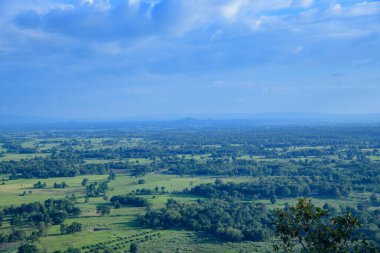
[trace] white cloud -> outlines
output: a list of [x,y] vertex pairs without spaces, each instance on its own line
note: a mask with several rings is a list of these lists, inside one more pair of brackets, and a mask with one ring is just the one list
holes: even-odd
[[372,15],[376,15],[380,13],[380,2],[369,2],[365,1],[351,6],[343,7],[339,4],[338,3],[331,5],[327,12],[328,15],[334,15],[344,17],[355,17]]
[[95,7],[96,9],[103,10],[107,10],[111,8],[111,5],[109,0],[81,0],[81,4],[84,5],[91,5]]
[[294,7],[310,8],[310,7],[314,5],[314,0],[293,0],[292,5]]
[[224,18],[228,19],[229,20],[233,20],[240,10],[244,5],[248,4],[248,1],[246,0],[236,0],[226,5],[221,8],[221,12]]
[[92,5],[94,2],[94,0],[81,0],[81,3],[84,4],[88,4]]
[[342,6],[339,4],[333,4],[328,8],[327,13],[327,14],[336,15],[340,14],[342,11]]
[[261,18],[259,19],[258,19],[250,21],[252,31],[253,30],[259,30],[261,28],[262,24],[262,22],[263,22]]
[[370,2],[364,1],[366,2],[359,3],[347,9],[347,14],[351,16],[356,16],[375,15],[379,13],[380,13],[380,2]]
[[136,5],[140,3],[140,0],[128,0],[128,4],[131,5]]

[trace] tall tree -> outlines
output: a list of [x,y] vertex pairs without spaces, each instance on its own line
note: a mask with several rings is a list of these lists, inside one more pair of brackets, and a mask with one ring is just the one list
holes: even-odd
[[314,206],[311,202],[311,200],[299,199],[296,205],[284,210],[276,210],[276,216],[275,227],[281,243],[273,245],[276,252],[283,251],[288,253],[292,252],[313,253],[374,252],[378,251],[374,248],[369,246],[365,240],[357,240],[353,238],[353,231],[360,225],[358,219],[347,212],[341,216],[329,217],[329,211]]

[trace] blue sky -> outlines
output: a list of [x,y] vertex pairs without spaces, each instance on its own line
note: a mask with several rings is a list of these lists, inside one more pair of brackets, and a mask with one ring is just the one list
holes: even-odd
[[193,115],[206,114],[308,112],[339,113],[380,113],[380,1],[294,0],[78,0],[0,0],[0,115],[15,115],[66,118],[123,118],[154,115]]

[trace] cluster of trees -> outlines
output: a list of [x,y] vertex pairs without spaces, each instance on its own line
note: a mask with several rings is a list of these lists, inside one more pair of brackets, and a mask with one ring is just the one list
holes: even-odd
[[261,241],[272,235],[272,228],[273,216],[271,212],[266,209],[265,205],[238,201],[234,200],[230,201],[221,200],[199,201],[195,203],[188,204],[180,203],[170,198],[166,204],[165,208],[158,211],[153,210],[149,210],[142,219],[142,224],[154,227],[160,227],[166,229],[176,227],[181,227],[197,231],[205,231],[215,235],[228,241],[239,241],[244,240]]
[[[371,203],[366,202],[362,202],[355,207],[342,207],[340,212],[347,212],[351,213],[355,217],[357,217],[361,225],[356,231],[356,235],[364,235],[369,240],[376,242],[379,247],[380,245],[380,210],[376,208],[375,209],[371,208]],[[340,213],[334,208],[330,207],[326,209],[333,214]]]
[[101,182],[95,182],[90,184],[86,186],[86,191],[87,197],[105,196],[108,189],[108,181],[103,181]]
[[73,223],[69,225],[61,224],[60,227],[60,231],[62,235],[65,234],[72,234],[77,232],[81,232],[83,227],[81,223],[75,222],[73,222]]
[[31,233],[27,233],[23,230],[18,228],[14,228],[6,234],[0,234],[0,242],[1,244],[6,243],[10,243],[22,241],[35,241],[40,237],[44,236],[46,233],[46,229],[43,227],[39,227],[39,228]]
[[2,142],[2,148],[6,149],[8,153],[26,154],[34,153],[38,153],[38,149],[30,147],[23,147],[21,143],[23,142],[20,140],[3,139]]
[[5,216],[9,216],[13,222],[14,225],[19,224],[18,220],[22,222],[30,222],[34,224],[38,224],[40,223],[57,225],[62,223],[66,218],[71,217],[77,217],[80,213],[80,208],[76,207],[74,202],[67,199],[62,199],[58,200],[52,199],[47,199],[43,204],[39,202],[32,203],[28,204],[23,204],[17,207],[13,206],[7,207],[2,210]]
[[[50,225],[58,225],[63,223],[68,218],[80,216],[80,209],[76,207],[74,202],[68,199],[57,200],[55,199],[49,199],[42,203],[37,202],[28,204],[23,204],[19,206],[13,206],[5,208],[1,211],[2,215],[0,216],[4,218],[8,218],[14,229],[12,233],[8,235],[0,235],[0,242],[9,242],[36,239],[42,235],[43,237],[46,226]],[[20,230],[26,226],[35,231],[28,235],[22,230]],[[19,230],[15,228],[21,228]]]
[[55,181],[54,186],[54,188],[66,188],[69,186],[64,182],[60,183],[56,183]]
[[140,207],[147,207],[150,205],[148,201],[144,198],[135,196],[127,195],[117,195],[112,197],[111,197],[110,201],[112,205],[116,208],[120,208],[121,205],[131,206]]
[[96,213],[102,216],[109,215],[111,211],[111,210],[110,206],[104,205],[98,205],[96,208]]
[[41,189],[46,188],[46,182],[43,182],[43,183],[40,181],[39,181],[35,184],[33,184],[33,188],[37,189]]

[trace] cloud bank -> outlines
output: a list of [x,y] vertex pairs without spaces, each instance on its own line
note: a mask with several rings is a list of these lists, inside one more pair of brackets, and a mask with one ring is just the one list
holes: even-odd
[[[0,95],[0,114],[89,117],[97,116],[114,117],[144,114],[188,113],[308,111],[333,112],[378,112],[380,97],[373,92],[379,92],[380,26],[380,1],[292,0],[75,0],[30,0],[20,1],[2,0],[0,5],[0,85],[3,91]],[[215,86],[217,82],[225,85]]]

